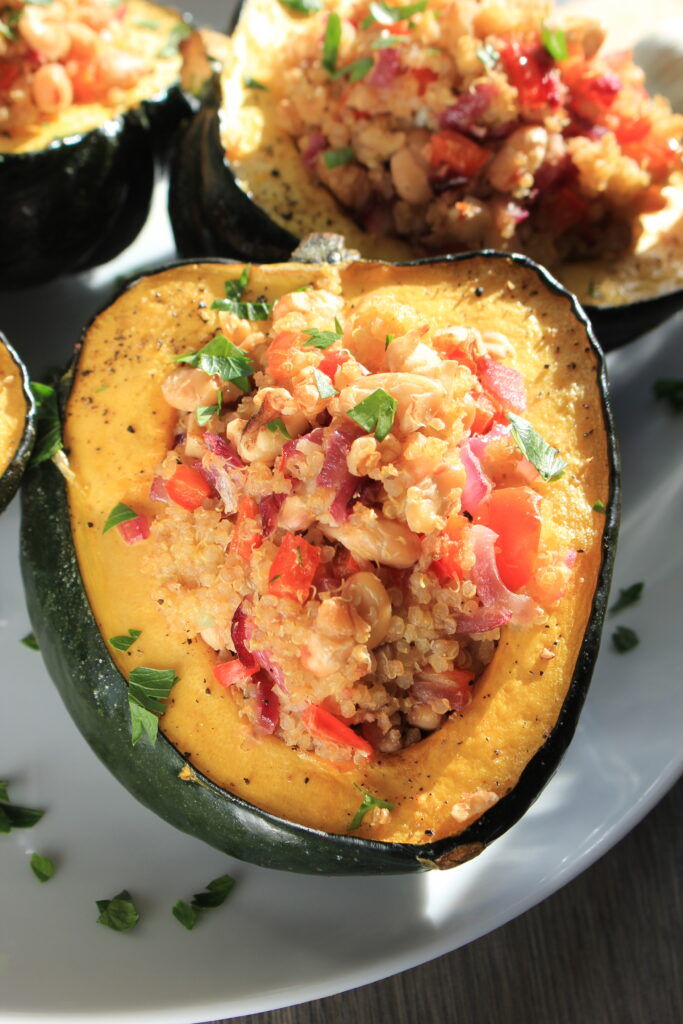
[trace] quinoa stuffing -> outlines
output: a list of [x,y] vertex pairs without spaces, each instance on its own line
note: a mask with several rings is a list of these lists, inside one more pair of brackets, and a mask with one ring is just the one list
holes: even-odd
[[531,0],[505,5],[487,0],[426,0],[400,5],[352,0],[323,0],[322,9],[294,22],[286,44],[272,54],[272,72],[265,83],[278,102],[278,128],[292,137],[309,175],[324,185],[367,233],[407,239],[417,251],[460,251],[488,247],[523,251],[548,266],[577,259],[615,258],[636,242],[639,215],[665,206],[662,189],[681,166],[683,116],[674,114],[665,98],[646,94],[643,74],[626,51],[603,53],[604,29],[595,18],[555,17],[549,4]]
[[256,298],[246,303],[249,269],[245,268],[207,314],[206,344],[177,358],[161,386],[165,400],[178,412],[174,441],[150,485],[158,510],[145,530],[154,539],[144,567],[169,626],[198,635],[216,651],[215,681],[230,690],[255,736],[271,734],[289,745],[341,765],[402,749],[438,729],[451,714],[465,715],[478,679],[493,656],[502,626],[541,623],[567,587],[576,551],[558,550],[543,520],[543,495],[565,468],[560,454],[525,421],[526,392],[510,341],[500,332],[481,332],[457,321],[446,327],[432,327],[415,308],[376,294],[345,303],[338,273],[331,268],[320,285],[284,294],[271,305]]

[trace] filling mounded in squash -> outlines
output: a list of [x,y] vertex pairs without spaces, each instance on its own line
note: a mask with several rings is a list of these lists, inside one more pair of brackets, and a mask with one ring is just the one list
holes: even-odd
[[[92,326],[78,364],[63,433],[74,477],[68,487],[73,536],[86,589],[104,639],[131,637],[111,653],[127,679],[136,667],[170,671],[174,682],[160,728],[187,760],[215,783],[267,811],[314,828],[415,844],[455,834],[510,791],[558,721],[589,620],[602,559],[603,507],[611,500],[610,463],[597,359],[569,299],[541,285],[537,270],[498,257],[404,267],[354,263],[339,267],[191,265],[170,269],[132,285]],[[358,821],[359,788],[380,807]]]

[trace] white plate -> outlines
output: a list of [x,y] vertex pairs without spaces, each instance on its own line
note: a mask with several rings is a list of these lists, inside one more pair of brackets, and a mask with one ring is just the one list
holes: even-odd
[[[594,680],[574,742],[556,775],[527,816],[479,858],[449,873],[373,879],[326,879],[287,875],[241,864],[176,831],[137,804],[94,757],[69,718],[37,655],[18,642],[29,631],[18,566],[19,505],[16,500],[0,521],[0,778],[9,778],[12,800],[48,810],[37,827],[0,836],[0,1021],[45,1022],[64,1020],[157,1022],[186,1024],[281,1007],[372,982],[454,949],[505,923],[569,881],[606,851],[644,816],[683,770],[683,695],[678,640],[680,632],[680,575],[683,568],[683,421],[652,400],[651,385],[656,377],[683,376],[680,318],[609,359],[624,474],[624,513],[614,587],[645,580],[643,601],[609,622]],[[117,261],[90,274],[12,296],[0,296],[0,325],[37,375],[48,366],[63,364],[86,319],[109,297],[117,275],[173,256],[162,189],[158,188],[152,219],[138,241]],[[207,913],[193,932],[186,932],[171,915],[171,906],[227,870],[239,880],[235,892],[223,908]],[[143,917],[135,931],[119,935],[97,924],[96,900],[113,896],[124,887],[132,892]],[[638,629],[641,645],[628,655],[614,654],[608,638],[617,621]],[[28,868],[33,850],[53,856],[58,868],[54,878],[41,886]]]

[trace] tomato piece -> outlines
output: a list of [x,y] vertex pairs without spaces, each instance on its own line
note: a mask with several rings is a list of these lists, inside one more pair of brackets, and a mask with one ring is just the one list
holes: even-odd
[[449,516],[440,540],[440,557],[432,563],[431,567],[441,583],[445,584],[454,579],[463,579],[466,573],[462,565],[462,560],[464,552],[464,539],[468,521],[464,516],[456,514]]
[[656,174],[665,170],[673,164],[676,159],[680,157],[681,145],[676,138],[656,132],[646,118],[630,122],[623,121],[615,132],[617,138],[625,155],[629,156],[651,172]]
[[435,72],[428,68],[412,68],[411,72],[413,76],[417,81],[418,85],[418,94],[423,95],[428,85],[433,81],[437,80],[438,76]]
[[462,133],[450,129],[446,129],[432,135],[430,146],[430,162],[433,167],[446,167],[450,170],[466,177],[471,177],[478,173],[491,156],[489,151]]
[[313,545],[297,534],[286,533],[271,565],[269,573],[268,593],[275,596],[292,598],[302,604],[308,599],[312,582],[319,564],[321,555],[320,548]]
[[563,92],[558,70],[554,65],[550,56],[540,45],[524,46],[516,40],[499,48],[499,53],[509,81],[517,89],[520,106],[524,110],[532,110],[547,106],[553,109],[559,108],[563,101]]
[[318,370],[328,376],[333,384],[335,375],[340,366],[350,358],[350,354],[346,349],[328,349],[324,354],[318,366]]
[[258,670],[258,665],[251,669],[245,665],[238,659],[234,659],[229,661],[215,665],[213,669],[213,674],[217,682],[223,687],[228,688],[236,683],[244,680],[253,674]]
[[526,392],[524,379],[521,373],[514,368],[498,361],[488,356],[483,356],[477,360],[477,372],[481,383],[484,389],[497,406],[503,410],[511,409],[516,412],[523,412],[526,408]]
[[228,547],[229,552],[236,555],[242,560],[248,562],[253,551],[262,545],[263,538],[258,519],[259,513],[258,505],[255,499],[249,496],[244,496],[239,500],[235,526]]
[[150,534],[149,522],[146,516],[142,515],[138,515],[135,519],[131,519],[121,523],[117,524],[117,528],[124,541],[129,544],[133,544],[148,538]]
[[495,489],[480,505],[475,517],[475,522],[487,526],[498,535],[495,547],[497,567],[502,581],[508,589],[515,592],[519,590],[530,580],[535,568],[541,534],[540,495],[528,486]]
[[169,498],[178,505],[188,510],[193,510],[199,507],[206,498],[210,497],[213,492],[213,488],[200,472],[187,465],[180,465],[171,478],[164,483]]
[[289,380],[292,375],[291,350],[298,344],[301,335],[297,332],[286,330],[278,333],[270,344],[266,354],[266,363],[269,374],[279,383],[283,383]]
[[373,755],[373,747],[345,723],[327,710],[317,705],[309,705],[302,714],[302,723],[312,735],[325,741],[344,746],[349,746],[369,757]]

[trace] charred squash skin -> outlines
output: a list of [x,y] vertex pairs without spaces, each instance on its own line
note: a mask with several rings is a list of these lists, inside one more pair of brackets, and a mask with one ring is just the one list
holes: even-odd
[[[82,271],[109,261],[132,243],[146,220],[150,206],[156,161],[168,146],[171,133],[191,108],[179,84],[180,57],[157,59],[155,69],[138,88],[131,89],[123,108],[110,109],[98,103],[74,108],[26,136],[15,139],[0,137],[0,194],[3,198],[3,214],[0,220],[0,288],[5,289],[41,284],[61,275]],[[160,49],[173,26],[182,24],[181,15],[143,0],[133,0],[126,16],[133,24],[154,17],[161,25],[156,31]]]
[[[47,667],[79,729],[105,764],[136,797],[175,826],[232,855],[265,866],[308,873],[349,874],[397,873],[451,867],[476,855],[520,818],[553,774],[573,734],[597,655],[615,548],[619,501],[618,464],[602,357],[579,306],[547,274],[523,258],[489,253],[398,266],[358,263],[339,266],[347,297],[384,289],[401,296],[424,297],[426,318],[456,307],[463,322],[483,325],[513,319],[534,337],[550,339],[535,355],[547,364],[545,384],[536,376],[535,388],[544,396],[529,409],[544,425],[560,408],[551,397],[576,382],[579,397],[557,429],[570,469],[550,500],[559,520],[574,508],[577,492],[591,505],[599,498],[606,505],[606,515],[590,514],[583,527],[582,583],[572,587],[543,628],[517,633],[504,628],[496,656],[481,682],[472,717],[455,718],[418,745],[346,774],[269,736],[254,742],[240,725],[233,697],[212,683],[213,652],[196,638],[172,636],[139,576],[143,544],[128,546],[101,528],[110,509],[121,499],[149,513],[149,474],[170,441],[175,415],[162,404],[160,386],[173,352],[191,349],[206,332],[201,306],[243,268],[227,263],[181,264],[134,281],[86,330],[82,350],[65,383],[65,441],[75,481],[68,489],[54,464],[41,465],[29,473],[24,485],[21,554],[29,614]],[[136,664],[175,669],[178,676],[154,748],[143,740],[131,746],[125,677]],[[296,262],[287,266],[251,267],[249,285],[269,299],[316,279],[325,269]],[[502,799],[470,825],[458,826],[449,811],[467,789],[490,787],[495,774]],[[356,784],[397,806],[388,824],[346,831],[361,799]],[[129,628],[142,628],[142,635],[126,655],[113,652],[106,639]],[[540,663],[538,652],[551,635],[558,640],[558,658]],[[518,734],[505,725],[511,715],[523,721]],[[99,411],[87,414],[98,389]]]
[[[250,89],[243,83],[264,65],[264,59],[254,55],[250,25],[253,17],[255,32],[263,33],[263,21],[258,11],[264,0],[241,0],[232,30],[236,50],[205,96],[195,123],[187,126],[173,157],[169,210],[179,254],[185,257],[221,256],[258,262],[285,261],[300,239],[312,232],[329,231],[343,234],[364,258],[401,261],[419,256],[403,239],[375,237],[361,230],[325,188],[308,177],[294,143],[278,131],[269,92]],[[553,267],[553,272],[580,300],[604,349],[613,349],[642,335],[683,307],[683,170],[671,179],[665,214],[642,218],[643,231],[635,249],[612,263],[594,264],[575,263]],[[225,150],[230,138],[240,137],[244,111],[258,111],[262,143],[240,163],[232,163]],[[289,24],[297,25],[297,16],[278,9],[277,46]],[[260,39],[259,50],[266,53],[270,42]]]
[[0,512],[4,510],[17,491],[32,451],[35,438],[35,405],[26,368],[3,334],[0,331],[0,387],[2,391],[0,409]]

